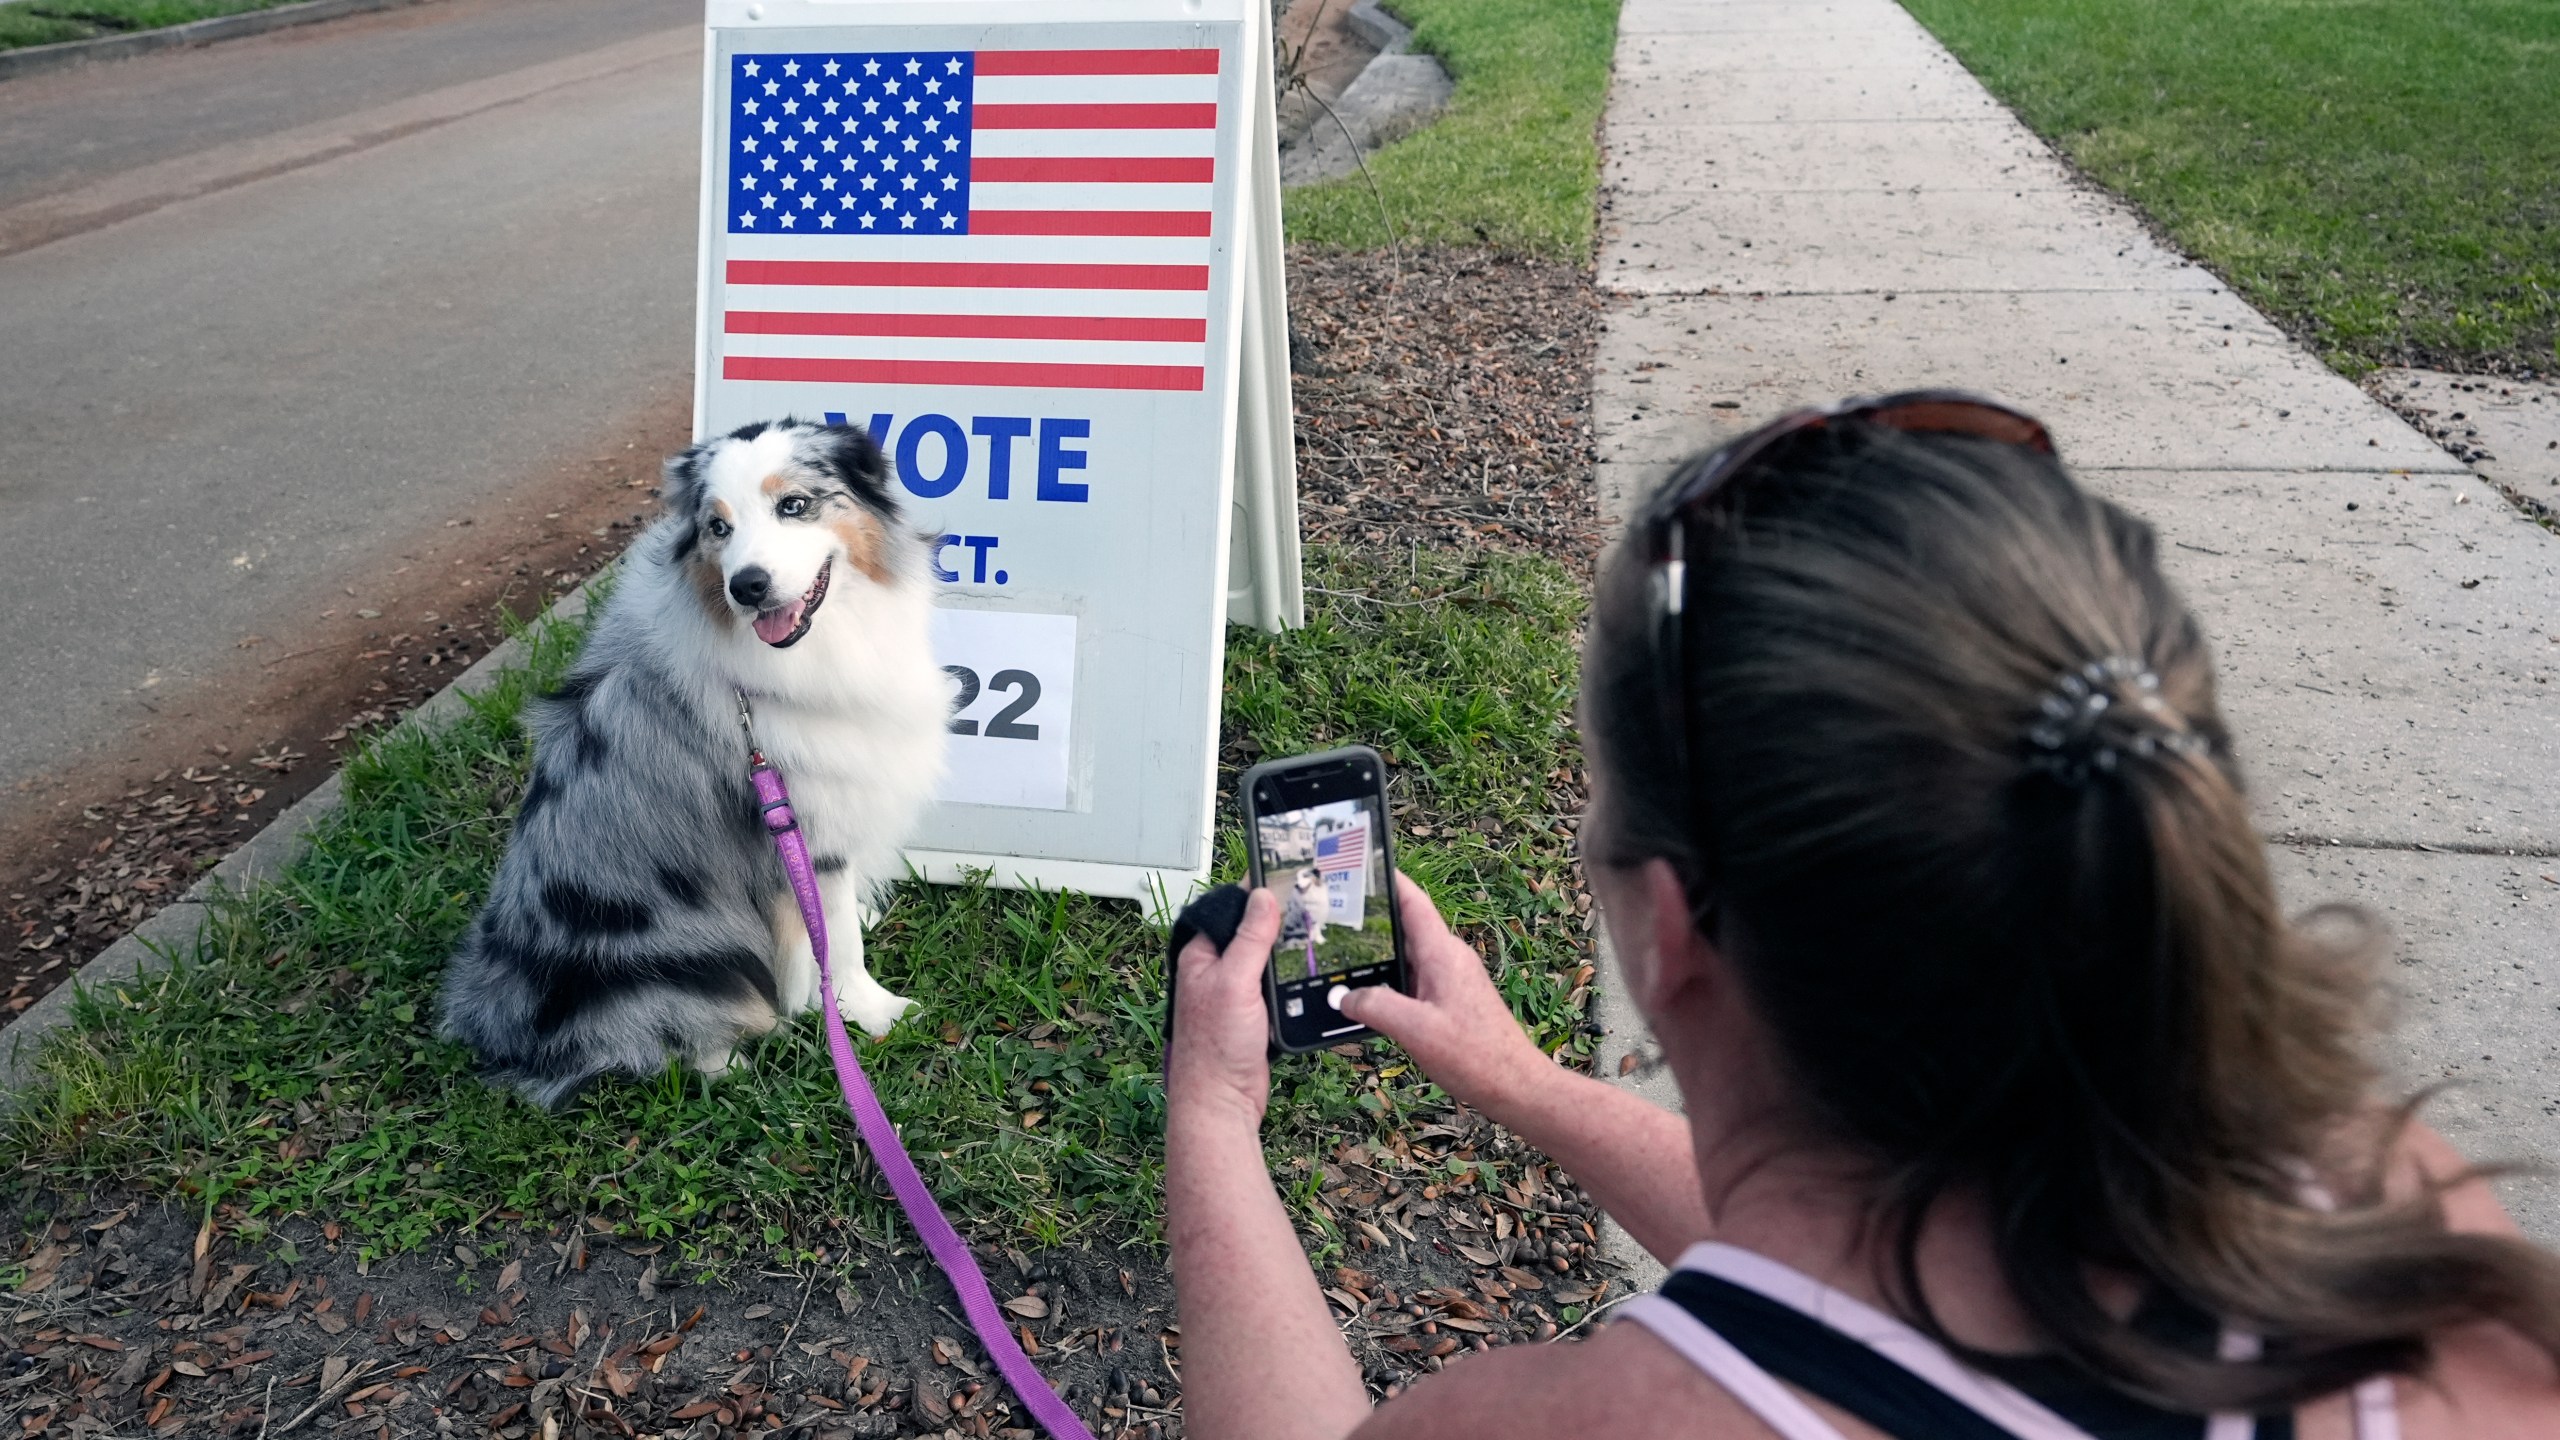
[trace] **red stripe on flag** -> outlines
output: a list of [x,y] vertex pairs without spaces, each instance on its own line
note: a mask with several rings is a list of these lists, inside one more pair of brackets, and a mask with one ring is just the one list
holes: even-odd
[[1089,50],[1059,50],[979,51],[975,58],[975,74],[985,76],[1218,74],[1220,53],[1214,49],[1097,49]]
[[1181,265],[878,261],[760,261],[728,260],[725,276],[731,285],[803,285],[900,287],[1101,289],[1206,291],[1209,284],[1209,267]]
[[976,105],[969,116],[975,129],[1215,129],[1216,103],[1115,103],[985,104]]
[[970,177],[973,181],[1027,183],[1211,183],[1214,178],[1214,161],[1209,157],[999,157],[973,156]]
[[1182,391],[1202,391],[1205,387],[1204,367],[910,360],[729,357],[724,362],[724,379],[791,382]]
[[1206,338],[1206,319],[1184,318],[729,311],[723,319],[726,333],[1109,341],[1203,342]]
[[1204,211],[1113,211],[1053,210],[1021,211],[972,209],[968,221],[971,235],[1102,236],[1156,236],[1205,237],[1211,234],[1211,213]]

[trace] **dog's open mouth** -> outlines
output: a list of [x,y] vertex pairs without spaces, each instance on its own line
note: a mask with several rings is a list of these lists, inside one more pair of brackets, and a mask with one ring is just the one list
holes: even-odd
[[775,648],[785,648],[795,643],[806,634],[827,593],[832,565],[832,556],[822,566],[818,576],[803,595],[783,606],[759,612],[751,622],[759,638]]

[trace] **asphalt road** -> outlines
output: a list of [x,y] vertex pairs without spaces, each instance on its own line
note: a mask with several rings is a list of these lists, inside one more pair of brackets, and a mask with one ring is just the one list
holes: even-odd
[[[0,794],[93,757],[177,695],[218,682],[251,634],[289,642],[298,621],[377,584],[396,556],[603,445],[642,408],[681,395],[689,372],[700,71],[697,0],[442,0],[413,8],[0,84],[0,533],[9,555],[0,579]],[[49,215],[50,232],[10,222]]]

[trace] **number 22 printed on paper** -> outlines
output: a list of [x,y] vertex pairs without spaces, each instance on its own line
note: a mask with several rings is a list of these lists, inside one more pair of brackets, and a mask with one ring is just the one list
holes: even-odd
[[948,803],[1059,810],[1071,808],[1070,727],[1073,711],[1077,621],[1075,616],[945,608],[934,612],[934,653],[954,685],[948,770],[938,798]]

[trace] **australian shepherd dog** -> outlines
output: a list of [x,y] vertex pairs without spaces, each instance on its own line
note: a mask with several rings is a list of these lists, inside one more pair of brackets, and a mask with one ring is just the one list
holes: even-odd
[[817,871],[842,1015],[874,1035],[885,1034],[910,1003],[876,983],[863,964],[862,921],[872,896],[900,873],[899,850],[942,775],[950,686],[931,655],[925,541],[902,524],[878,447],[857,427],[757,423],[696,445],[667,463],[663,516],[635,542],[577,660],[558,690],[532,706],[533,771],[488,900],[454,953],[443,989],[442,1031],[475,1049],[487,1077],[551,1108],[603,1073],[657,1074],[674,1057],[710,1074],[726,1069],[739,1042],[818,1004],[819,982],[809,938],[752,791],[740,696],[752,710],[754,742],[784,774]]

